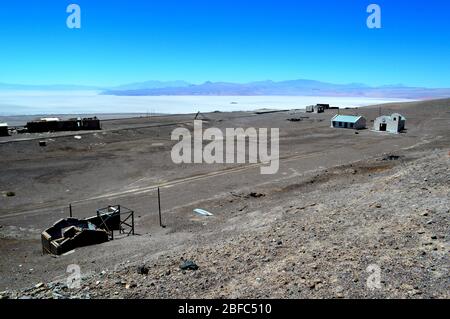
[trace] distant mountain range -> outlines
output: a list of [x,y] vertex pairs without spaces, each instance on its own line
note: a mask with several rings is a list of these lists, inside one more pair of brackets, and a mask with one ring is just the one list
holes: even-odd
[[221,96],[261,96],[265,95],[270,96],[278,95],[283,96],[331,96],[386,98],[422,99],[441,98],[450,97],[450,88],[435,89],[431,88],[409,87],[398,85],[392,85],[376,87],[371,87],[360,83],[342,84],[335,84],[310,80],[291,80],[278,82],[270,81],[263,81],[246,83],[242,84],[238,83],[218,82],[207,82],[197,85],[183,83],[183,86],[161,87],[156,88],[120,89],[107,90],[101,93],[107,95],[130,96],[178,96],[182,95]]
[[165,81],[167,82],[159,81],[147,81],[145,82],[141,82],[128,84],[119,86],[111,89],[111,90],[116,91],[122,91],[139,90],[154,89],[177,88],[181,88],[190,86],[191,84],[187,82],[183,81]]
[[184,95],[199,96],[261,96],[265,95],[272,96],[329,96],[338,97],[342,96],[349,97],[392,98],[417,99],[430,99],[450,97],[450,88],[436,88],[408,87],[401,85],[392,85],[373,87],[358,83],[344,84],[335,84],[311,80],[295,80],[275,82],[271,80],[246,83],[214,82],[206,82],[202,84],[193,84],[183,81],[151,81],[128,84],[109,88],[90,86],[66,85],[43,85],[39,86],[6,84],[0,83],[0,90],[98,90],[104,95],[129,96],[180,96]]

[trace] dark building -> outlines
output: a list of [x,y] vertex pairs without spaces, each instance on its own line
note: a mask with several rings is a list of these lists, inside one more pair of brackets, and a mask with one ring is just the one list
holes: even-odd
[[92,118],[84,118],[81,122],[81,126],[83,130],[101,130],[101,124],[100,120],[96,117]]
[[6,123],[0,123],[0,136],[9,136],[8,129],[8,124]]
[[67,120],[61,120],[57,118],[43,118],[37,121],[27,122],[27,128],[28,132],[33,133],[53,132],[60,131],[69,131],[92,130],[101,130],[101,124],[99,118],[93,117],[95,118],[75,118]]
[[58,130],[60,123],[60,119],[56,118],[40,118],[42,119],[36,121],[28,122],[26,126],[28,132],[31,133],[38,133],[51,132],[58,131]]

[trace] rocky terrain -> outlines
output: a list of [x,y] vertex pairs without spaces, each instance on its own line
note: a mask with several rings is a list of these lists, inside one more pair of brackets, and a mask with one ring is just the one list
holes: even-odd
[[[274,188],[266,193],[234,194],[227,202],[238,207],[247,201],[255,202],[253,211],[237,216],[246,228],[233,224],[232,234],[215,241],[208,233],[196,234],[197,245],[187,245],[166,251],[147,259],[124,261],[112,269],[83,274],[80,288],[69,289],[66,280],[49,283],[40,283],[27,289],[3,291],[2,298],[397,298],[449,298],[449,248],[450,152],[438,149],[433,151],[417,150],[391,156],[384,156],[316,172],[300,183],[285,185],[280,189]],[[372,289],[367,284],[371,274],[370,265],[380,268],[380,286]],[[185,261],[192,261],[197,267],[181,269]],[[282,193],[282,200],[272,205],[272,198],[277,196]],[[221,232],[230,231],[225,223]]]
[[[0,298],[7,298],[278,298],[448,298],[450,154],[450,99],[391,104],[354,109],[339,110],[341,114],[359,114],[367,117],[369,129],[378,114],[400,113],[407,118],[406,133],[391,134],[330,128],[330,120],[337,111],[329,110],[321,114],[306,114],[298,110],[265,114],[238,112],[202,114],[205,127],[230,128],[280,128],[280,166],[276,175],[262,175],[257,165],[188,164],[176,165],[169,155],[175,142],[170,139],[171,132],[178,127],[192,129],[194,114],[171,116],[118,119],[105,122],[101,132],[86,132],[74,139],[76,132],[0,137],[0,180]],[[40,233],[68,214],[69,202],[77,219],[93,216],[98,208],[114,205],[126,206],[135,212],[136,236],[119,237],[100,245],[78,248],[63,256],[42,255]],[[165,228],[159,225],[157,194],[158,186],[161,190],[162,218]],[[82,280],[79,287],[67,281],[74,278],[73,269],[79,269]],[[212,216],[206,217],[193,213],[197,207],[211,212]],[[39,145],[41,140],[48,142],[46,148]]]

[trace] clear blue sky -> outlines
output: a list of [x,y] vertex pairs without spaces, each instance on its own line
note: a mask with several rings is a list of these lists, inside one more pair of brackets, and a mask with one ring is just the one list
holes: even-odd
[[[82,84],[107,86],[149,80],[184,80],[198,83],[209,80],[243,82],[258,80],[282,80],[304,78],[339,83],[357,82],[372,85],[395,84],[435,87],[450,87],[450,0],[317,0],[313,1],[213,0],[70,0],[9,0],[0,2],[0,82],[31,84]],[[377,2],[382,8],[382,30],[371,30],[366,27],[366,6]],[[82,11],[82,29],[69,30],[66,25],[66,7],[71,3],[80,4]]]

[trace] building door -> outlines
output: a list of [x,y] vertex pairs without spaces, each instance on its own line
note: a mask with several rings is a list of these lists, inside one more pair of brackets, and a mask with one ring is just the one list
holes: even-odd
[[387,129],[387,124],[385,123],[380,123],[380,131],[386,131]]

